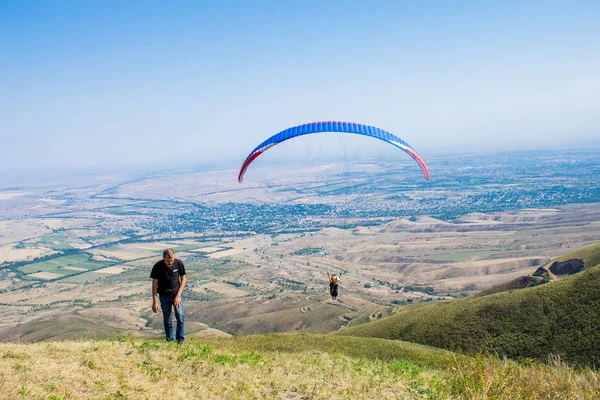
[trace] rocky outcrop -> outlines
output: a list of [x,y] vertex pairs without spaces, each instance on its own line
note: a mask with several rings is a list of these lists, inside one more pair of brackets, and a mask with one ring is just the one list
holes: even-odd
[[566,275],[571,275],[580,272],[584,269],[584,264],[583,260],[579,259],[573,259],[568,261],[560,262],[556,261],[551,264],[548,269],[551,273],[557,276]]

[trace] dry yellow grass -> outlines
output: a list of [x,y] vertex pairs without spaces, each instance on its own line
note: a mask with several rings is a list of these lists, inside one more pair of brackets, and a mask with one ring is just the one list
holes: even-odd
[[151,341],[147,342],[58,342],[30,345],[0,344],[0,389],[4,399],[29,398],[53,398],[58,399],[91,398],[136,399],[189,399],[193,398],[212,399],[262,399],[266,398],[289,399],[319,398],[324,399],[392,399],[409,397],[411,392],[402,378],[392,370],[383,368],[375,361],[355,360],[341,355],[309,351],[293,355],[271,351],[263,352],[223,352],[208,346],[185,346],[178,348],[173,344]]
[[81,272],[84,271],[88,271],[88,269],[79,267],[66,266],[62,268],[64,269]]
[[600,394],[598,374],[590,370],[577,371],[556,360],[549,364],[519,364],[490,356],[470,358],[415,344],[366,338],[345,338],[317,335],[260,335],[226,339],[220,338],[194,339],[182,346],[160,340],[145,340],[130,338],[108,341],[82,341],[23,344],[0,344],[0,391],[3,399],[37,398],[59,400],[70,399],[403,399],[597,399]]
[[0,280],[0,289],[2,289],[10,287],[12,284],[12,280],[8,279],[6,280]]
[[223,250],[221,247],[203,247],[194,250],[190,250],[191,252],[204,253],[211,253]]
[[52,249],[43,247],[35,248],[17,248],[12,245],[8,245],[0,247],[0,262],[6,261],[9,262],[32,259],[46,255],[56,253]]
[[[2,294],[0,298],[2,303],[19,303],[25,305],[43,305],[55,302],[79,300],[88,300],[92,302],[109,301],[115,300],[121,296],[128,296],[136,294],[148,294],[150,289],[150,283],[147,281],[131,281],[133,282],[121,283],[117,286],[96,285],[78,285],[69,283],[53,282],[42,287],[30,288],[24,290],[7,292]],[[107,274],[103,276],[112,276]]]
[[208,257],[213,258],[220,259],[218,258],[228,257],[234,255],[241,254],[239,253],[244,253],[244,250],[240,249],[228,249],[230,250],[225,250],[216,252],[209,254],[208,253]]
[[43,279],[47,280],[52,279],[56,279],[61,277],[64,275],[46,272],[37,272],[39,273],[30,274],[27,276],[39,279]]
[[122,265],[118,265],[120,266],[114,266],[100,269],[95,271],[96,273],[113,275],[121,273],[127,269],[128,268]]
[[171,246],[167,244],[158,242],[154,242],[150,243],[141,243],[123,244],[105,248],[99,248],[89,251],[96,256],[101,256],[109,258],[115,258],[123,260],[131,260],[148,257],[154,257],[156,258],[155,262],[160,260],[162,254],[162,250]]
[[248,292],[238,289],[233,286],[224,283],[216,282],[211,282],[204,284],[194,288],[192,290],[202,294],[205,288],[224,295],[228,297],[239,297],[243,296],[248,295]]

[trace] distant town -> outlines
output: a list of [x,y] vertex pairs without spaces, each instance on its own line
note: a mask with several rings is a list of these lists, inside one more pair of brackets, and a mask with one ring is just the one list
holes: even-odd
[[[600,202],[600,186],[597,179],[600,169],[600,158],[596,152],[579,151],[575,152],[527,152],[486,156],[457,157],[435,160],[431,163],[432,179],[425,182],[417,172],[387,166],[384,173],[340,172],[333,183],[301,188],[295,187],[294,183],[276,188],[278,191],[290,193],[299,198],[306,196],[327,196],[332,202],[318,204],[280,203],[247,204],[242,201],[213,204],[131,198],[132,203],[125,206],[106,207],[103,211],[109,214],[138,216],[131,226],[109,226],[106,233],[130,235],[136,232],[150,232],[167,235],[174,232],[247,232],[263,234],[310,231],[332,226],[343,228],[379,224],[396,218],[426,216],[448,220],[473,212],[496,212],[527,208],[540,208],[571,204]],[[99,194],[97,198],[112,199],[111,194]],[[114,199],[125,200],[115,195]]]

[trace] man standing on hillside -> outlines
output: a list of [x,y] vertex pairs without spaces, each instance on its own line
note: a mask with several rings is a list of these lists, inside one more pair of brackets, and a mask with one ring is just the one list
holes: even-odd
[[153,279],[152,284],[152,292],[153,298],[152,311],[157,313],[159,305],[159,298],[163,315],[164,327],[167,341],[174,341],[172,321],[172,312],[174,308],[177,323],[176,332],[176,339],[178,343],[183,344],[184,340],[184,306],[182,294],[186,281],[186,275],[184,265],[182,261],[176,258],[173,250],[169,248],[163,251],[163,259],[157,262],[153,267],[150,277]]

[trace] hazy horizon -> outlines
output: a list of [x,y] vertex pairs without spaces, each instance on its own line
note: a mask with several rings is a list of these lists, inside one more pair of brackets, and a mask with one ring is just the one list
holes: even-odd
[[[316,120],[348,120],[381,127],[409,142],[425,159],[439,153],[479,153],[524,150],[586,149],[600,147],[600,5],[595,2],[538,2],[485,5],[475,2],[422,2],[418,4],[343,2],[286,4],[270,1],[247,3],[234,1],[211,4],[187,2],[170,5],[151,0],[142,4],[111,1],[76,2],[51,0],[43,1],[8,1],[0,3],[0,138],[5,150],[2,172],[149,167],[166,169],[180,165],[223,163],[236,167],[260,141],[288,127]],[[265,161],[311,157],[321,150],[321,138],[294,142],[277,149]],[[369,155],[390,154],[381,142],[345,139],[341,149],[329,144],[332,152]]]
[[[162,167],[148,163],[136,162],[126,165],[86,165],[75,167],[68,165],[57,165],[45,168],[41,167],[18,168],[0,170],[0,191],[3,191],[60,181],[64,184],[74,183],[88,180],[125,179],[162,174],[175,176],[181,174],[212,171],[232,170],[231,181],[236,181],[241,161],[234,158],[214,161],[187,160],[170,164]],[[305,152],[306,157],[284,150],[280,153],[271,151],[258,158],[249,169],[248,175],[252,181],[260,180],[260,175],[254,175],[255,168],[285,166],[292,169],[307,166],[316,166],[330,164],[339,164],[343,170],[343,165],[382,163],[388,166],[395,164],[405,166],[420,176],[420,170],[417,164],[403,152],[394,147],[388,146],[382,143],[378,153],[370,149],[358,156],[337,152],[317,154]],[[436,173],[437,167],[444,165],[450,160],[457,158],[462,162],[470,157],[475,161],[474,166],[482,166],[488,157],[519,156],[524,155],[524,164],[528,159],[525,155],[545,150],[548,156],[575,157],[579,154],[600,153],[600,143],[583,147],[567,149],[558,148],[536,149],[473,151],[452,152],[444,150],[427,152],[431,179],[435,180],[439,178]],[[352,149],[359,150],[358,146]]]

